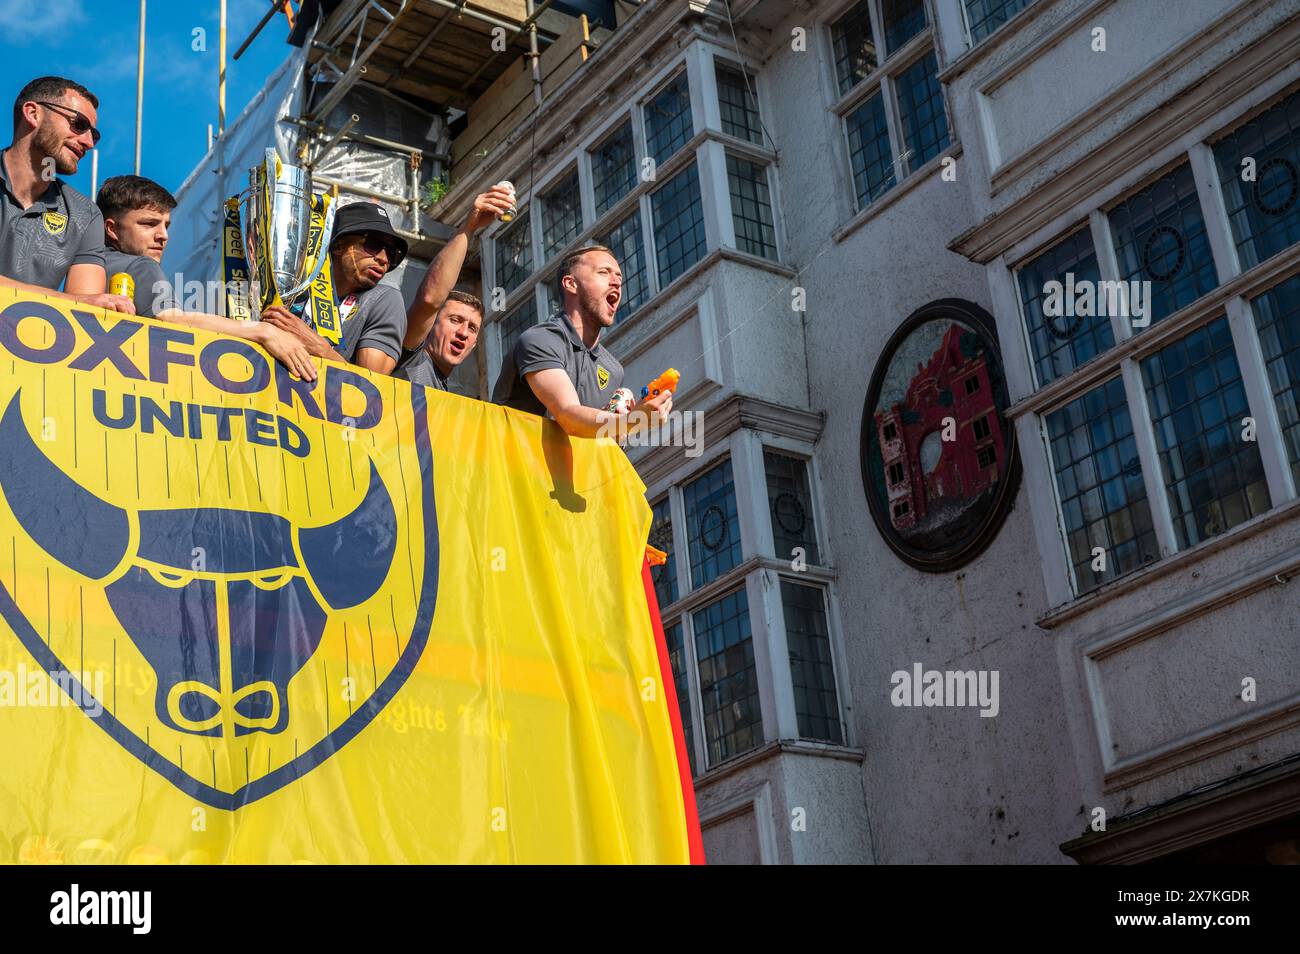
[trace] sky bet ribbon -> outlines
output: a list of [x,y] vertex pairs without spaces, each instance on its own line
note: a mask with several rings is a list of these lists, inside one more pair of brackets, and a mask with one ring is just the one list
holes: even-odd
[[253,320],[249,304],[249,275],[239,220],[239,199],[233,196],[225,202],[223,233],[223,278],[225,286],[226,316],[234,320],[245,321]]
[[[299,314],[327,341],[337,346],[341,338],[341,324],[334,294],[329,253],[323,239],[332,197],[325,195],[313,195],[306,260],[308,272],[314,271],[316,262],[324,255],[320,271],[309,287],[310,308],[300,306],[291,310]],[[249,269],[240,226],[240,203],[237,196],[226,201],[223,231],[223,262],[226,293],[227,316],[236,320],[253,320],[249,303]],[[273,298],[263,306],[284,305],[270,272],[270,256],[264,254],[257,257],[260,284],[263,289],[270,289]],[[265,171],[259,168],[254,171],[258,181],[256,188],[269,188]],[[261,234],[269,235],[270,222],[262,222]]]
[[339,345],[341,336],[341,324],[335,300],[329,251],[322,241],[325,230],[325,223],[330,204],[335,200],[329,195],[314,195],[310,222],[307,261],[308,272],[314,270],[317,261],[323,256],[320,272],[308,287],[311,305],[307,319],[319,334],[333,345]]

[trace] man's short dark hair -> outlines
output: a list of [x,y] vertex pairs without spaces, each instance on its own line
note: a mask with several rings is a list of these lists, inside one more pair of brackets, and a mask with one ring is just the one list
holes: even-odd
[[177,201],[172,194],[153,180],[133,175],[123,175],[106,179],[99,190],[96,201],[104,218],[118,220],[127,213],[139,209],[152,209],[162,212],[168,212],[175,208]]
[[578,262],[584,255],[593,252],[605,252],[616,258],[611,249],[606,246],[597,244],[591,244],[576,249],[565,256],[561,263],[560,276],[570,275]]
[[99,104],[98,98],[84,86],[66,78],[54,76],[44,76],[30,81],[19,93],[15,101],[13,111],[14,132],[16,137],[23,122],[22,106],[25,102],[60,101],[68,90],[72,90],[87,100],[98,110]]
[[454,301],[462,303],[470,307],[478,312],[481,319],[484,313],[484,308],[482,300],[474,294],[457,290],[453,290],[448,293],[446,301]]

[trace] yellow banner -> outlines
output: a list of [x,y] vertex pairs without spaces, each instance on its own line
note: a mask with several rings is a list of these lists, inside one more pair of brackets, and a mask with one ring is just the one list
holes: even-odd
[[606,441],[571,441],[541,419],[329,362],[309,386],[244,341],[0,289],[0,862],[353,863],[680,863],[701,859],[694,805],[679,765],[675,706],[643,581],[642,560],[650,518],[641,483],[620,449]]

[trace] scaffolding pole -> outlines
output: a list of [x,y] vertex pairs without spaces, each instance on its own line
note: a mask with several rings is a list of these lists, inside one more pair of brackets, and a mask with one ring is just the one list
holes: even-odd
[[[544,37],[539,32],[537,26],[537,18],[549,9],[554,0],[545,0],[529,12],[526,18],[505,43],[507,51],[525,32],[529,32],[530,46],[529,56],[533,59],[534,71],[537,69],[538,43]],[[485,58],[474,74],[469,77],[461,87],[462,91],[468,90],[472,85],[499,56],[501,51],[494,51],[492,56]],[[529,0],[528,7],[533,8],[532,0]]]
[[[390,14],[381,7],[376,7],[388,20],[384,27],[359,55],[355,55],[351,66],[321,103],[309,112],[307,118],[316,119],[323,119],[328,116],[330,111],[349,92],[356,81],[365,71],[366,64],[408,12],[416,6],[415,0],[403,0],[396,14]],[[362,36],[362,32],[358,32],[358,47]]]
[[137,66],[137,79],[136,112],[134,154],[134,173],[139,177],[141,170],[142,134],[143,100],[145,66],[146,0],[140,0],[139,11]]

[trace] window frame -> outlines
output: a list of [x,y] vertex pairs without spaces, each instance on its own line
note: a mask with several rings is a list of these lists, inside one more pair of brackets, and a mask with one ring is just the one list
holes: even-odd
[[[687,674],[694,736],[686,741],[696,755],[697,782],[750,753],[740,753],[710,765],[708,758],[692,614],[743,587],[746,594],[757,677],[765,746],[776,739],[800,739],[779,581],[784,580],[821,589],[825,611],[843,748],[854,744],[844,639],[834,582],[837,577],[831,563],[817,460],[809,443],[773,434],[740,429],[693,459],[678,466],[647,498],[655,503],[668,499],[676,564],[678,598],[672,605],[659,607],[664,628],[680,623],[692,664]],[[683,487],[729,458],[731,462],[741,540],[740,563],[702,586],[692,588]],[[806,462],[815,536],[822,563],[799,571],[775,557],[763,454],[766,449]],[[807,741],[811,744],[835,746],[834,742]],[[785,660],[784,665],[773,666],[773,660]]]
[[[704,128],[707,139],[702,148],[708,159],[711,185],[716,194],[718,245],[749,258],[780,264],[786,247],[779,176],[774,174],[778,154],[768,143],[763,117],[766,113],[764,86],[759,77],[734,57],[735,53],[709,44],[702,44],[699,71],[705,101]],[[773,216],[774,253],[771,257],[761,256],[740,249],[735,231],[729,179],[726,164],[728,154],[763,168]],[[748,76],[753,84],[753,97],[760,128],[760,142],[756,143],[725,132],[722,127],[720,101],[717,89],[717,70],[720,66]]]
[[958,5],[961,21],[962,38],[967,50],[986,44],[994,37],[1013,25],[1020,17],[1033,9],[1044,0],[1031,0],[1023,7],[984,36],[977,40],[973,36],[969,14],[967,7],[967,0],[958,0]]
[[[939,32],[931,4],[922,0],[926,18],[926,26],[896,50],[886,50],[884,46],[883,12],[879,0],[868,0],[873,37],[878,47],[878,61],[875,69],[841,94],[834,59],[834,26],[861,0],[851,0],[829,11],[821,23],[820,38],[826,63],[824,80],[831,93],[830,111],[834,115],[840,140],[838,161],[844,171],[850,198],[848,205],[851,217],[856,217],[882,202],[890,193],[900,188],[930,162],[950,153],[958,144],[947,84],[940,83],[940,91],[949,143],[929,160],[919,165],[908,164],[909,151],[904,155],[906,139],[896,86],[901,75],[930,53],[936,56],[936,78],[943,68],[939,46]],[[869,203],[862,204],[858,202],[847,117],[877,94],[881,95],[888,134],[895,183]]]
[[[779,176],[774,174],[776,154],[773,148],[723,133],[715,72],[718,65],[742,72],[744,66],[734,52],[705,38],[697,38],[645,79],[637,92],[556,157],[529,183],[527,167],[515,171],[520,210],[529,214],[533,268],[518,287],[505,296],[501,309],[494,308],[497,242],[506,225],[495,223],[480,236],[480,254],[483,262],[481,295],[487,307],[484,326],[498,322],[532,294],[541,322],[550,314],[543,284],[566,252],[610,231],[635,211],[640,212],[647,287],[645,300],[635,313],[624,313],[618,325],[641,320],[658,308],[698,268],[698,261],[667,285],[660,284],[651,196],[692,162],[697,166],[705,231],[704,259],[724,247],[730,255],[768,267],[782,263],[785,239]],[[764,167],[772,209],[776,251],[771,259],[737,249],[726,166],[727,152]],[[644,179],[642,165],[648,154],[643,106],[680,75],[686,76],[691,99],[692,135],[667,161],[656,166],[654,179]],[[636,180],[632,190],[597,215],[591,152],[618,132],[625,122],[631,124]],[[583,228],[575,239],[563,249],[546,258],[540,210],[532,205],[577,165]],[[763,76],[745,69],[753,84],[754,100],[761,121],[766,112]],[[502,357],[494,346],[487,351],[489,381],[498,374]]]
[[[559,260],[577,243],[581,235],[586,231],[589,222],[580,167],[581,163],[576,162],[564,163],[541,184],[536,192],[537,200],[534,218],[539,221],[537,229],[540,242],[533,252],[540,252],[545,256],[541,261],[541,270],[545,270],[550,264]],[[553,252],[546,254],[547,242],[545,231],[545,217],[547,209],[547,196],[571,176],[574,178],[577,187],[578,209],[578,230],[575,236],[564,244],[556,246]]]
[[[578,152],[578,164],[580,171],[585,166],[589,171],[589,175],[593,202],[591,220],[593,224],[607,217],[610,212],[619,207],[636,193],[640,181],[639,160],[645,153],[638,145],[636,123],[628,110],[624,109],[615,116],[613,122],[592,142],[583,146]],[[622,129],[624,125],[628,125],[632,144],[633,184],[630,190],[597,213],[595,206],[595,167],[591,154],[607,146]]]
[[741,154],[736,149],[726,149],[724,156],[724,169],[727,161],[732,159],[758,167],[767,190],[768,200],[768,208],[771,218],[770,226],[772,231],[772,252],[771,256],[748,251],[739,247],[739,237],[735,231],[735,220],[736,212],[731,194],[730,171],[726,169],[728,202],[732,217],[732,241],[731,246],[735,251],[774,262],[780,262],[780,245],[777,234],[778,208],[774,194],[772,168],[771,164],[756,160],[750,156]]
[[641,124],[643,148],[640,159],[652,158],[649,143],[649,130],[645,111],[648,104],[680,79],[685,79],[691,117],[690,135],[663,160],[654,159],[656,167],[669,165],[688,149],[690,143],[703,127],[700,111],[700,97],[697,93],[697,83],[692,76],[687,58],[674,59],[674,66],[649,85],[634,100],[636,115],[633,122]]
[[[1206,129],[1190,145],[1147,163],[1109,195],[1095,199],[1083,225],[1090,230],[1101,281],[1121,281],[1109,212],[1186,162],[1190,167],[1219,285],[1159,321],[1135,330],[1123,316],[1110,315],[1114,345],[1044,385],[1038,384],[1019,287],[1019,269],[1079,230],[1079,217],[1056,225],[1049,237],[1011,249],[991,266],[993,294],[1017,329],[1003,340],[1018,343],[1020,357],[1008,355],[1008,363],[1021,364],[1012,380],[1014,401],[1011,413],[1036,471],[1035,482],[1047,484],[1043,510],[1034,512],[1036,523],[1049,518],[1057,545],[1042,554],[1050,604],[1056,610],[1120,589],[1135,576],[1166,566],[1184,555],[1228,544],[1297,499],[1297,482],[1291,468],[1260,343],[1253,301],[1300,272],[1300,243],[1295,243],[1245,270],[1240,263],[1213,152],[1214,144],[1297,91],[1294,82],[1269,93],[1224,124]],[[1256,445],[1263,464],[1271,508],[1231,528],[1183,548],[1178,547],[1146,389],[1141,374],[1141,362],[1222,317],[1226,316],[1247,402],[1247,414],[1255,420]],[[1046,424],[1049,415],[1117,377],[1122,379],[1159,551],[1156,561],[1092,588],[1081,588],[1071,565],[1063,511]]]

